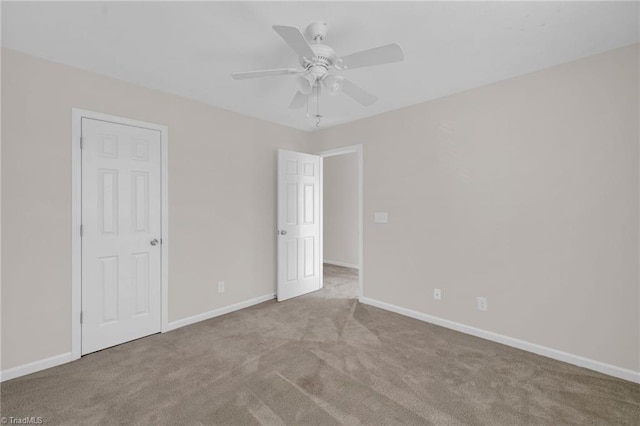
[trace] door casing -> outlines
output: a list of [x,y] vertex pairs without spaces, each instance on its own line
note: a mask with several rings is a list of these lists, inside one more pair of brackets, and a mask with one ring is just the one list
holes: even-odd
[[72,224],[71,233],[72,247],[71,310],[72,361],[81,357],[81,327],[80,318],[82,306],[81,292],[82,288],[82,242],[80,233],[82,205],[82,187],[81,124],[82,118],[106,121],[129,126],[140,127],[159,131],[161,135],[161,235],[162,240],[161,249],[161,332],[168,331],[168,255],[169,251],[168,224],[168,156],[168,127],[160,125],[77,108],[72,108],[72,145],[71,149],[72,157]]

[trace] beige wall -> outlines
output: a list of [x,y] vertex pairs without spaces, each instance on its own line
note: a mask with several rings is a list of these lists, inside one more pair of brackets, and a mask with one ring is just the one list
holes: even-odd
[[[638,49],[637,45],[309,135],[169,95],[2,49],[2,370],[70,351],[71,107],[77,107],[169,126],[170,268],[170,321],[176,320],[275,291],[275,148],[305,150],[310,139],[314,151],[360,143],[364,144],[365,296],[636,371],[640,370],[639,331],[639,120]],[[373,211],[389,211],[390,224],[374,225]],[[489,298],[489,312],[479,312],[474,308],[477,295]],[[214,290],[217,280],[226,280],[226,292],[219,296]],[[432,300],[433,287],[443,288],[443,301]]]
[[[70,315],[71,282],[71,108],[76,107],[166,125],[169,129],[169,215],[170,219],[169,320],[173,321],[274,292],[275,280],[275,149],[280,148],[300,150],[308,134],[218,109],[199,103],[3,49],[2,54],[2,228],[2,370],[71,351]],[[217,280],[226,281],[226,293],[217,294]]]
[[[636,45],[458,94],[312,134],[312,146],[317,150],[360,143],[364,145],[364,296],[374,299],[636,371],[640,370],[639,353],[639,170],[638,49]],[[390,223],[382,226],[373,223],[373,211],[389,211]],[[476,309],[476,296],[488,297],[489,311],[481,312]],[[434,286],[443,289],[443,300],[437,303],[432,296]]]
[[325,260],[342,263],[348,265],[358,265],[359,261],[358,244],[358,230],[359,226],[358,213],[358,156],[355,152],[347,154],[327,157],[323,159],[323,254]]

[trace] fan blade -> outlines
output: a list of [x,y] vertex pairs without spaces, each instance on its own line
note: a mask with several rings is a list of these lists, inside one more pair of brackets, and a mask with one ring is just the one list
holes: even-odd
[[304,36],[298,28],[285,26],[273,26],[273,28],[283,39],[299,56],[308,58],[309,59],[315,57],[315,54]]
[[405,58],[401,47],[396,42],[391,44],[382,46],[354,53],[341,58],[340,69],[352,69],[362,67],[384,64],[402,61]]
[[376,102],[378,98],[374,95],[368,92],[346,79],[344,79],[342,84],[342,92],[355,100],[359,103],[365,106],[368,106]]
[[298,109],[303,107],[306,103],[307,99],[307,95],[304,94],[298,91],[296,93],[289,106],[289,109]]
[[263,77],[270,76],[285,75],[296,74],[306,71],[302,69],[299,70],[294,68],[287,68],[285,69],[275,69],[254,71],[244,72],[238,72],[232,73],[232,77],[237,80],[244,79]]

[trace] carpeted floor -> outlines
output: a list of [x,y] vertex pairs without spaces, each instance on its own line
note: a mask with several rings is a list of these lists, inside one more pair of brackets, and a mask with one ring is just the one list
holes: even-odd
[[325,288],[319,292],[282,303],[273,301],[163,334],[159,334],[85,356],[79,360],[1,384],[1,416],[42,416],[45,424],[253,425],[416,424],[558,425],[563,424],[636,425],[640,424],[640,386],[570,365],[357,303],[357,274],[353,270],[325,265]]

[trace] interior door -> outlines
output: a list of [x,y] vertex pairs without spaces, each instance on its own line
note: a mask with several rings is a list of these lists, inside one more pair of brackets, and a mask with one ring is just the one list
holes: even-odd
[[283,150],[278,150],[278,273],[277,300],[281,301],[320,289],[322,285],[322,277],[320,243],[320,174],[321,158],[315,155]]
[[82,118],[82,355],[158,332],[161,328],[161,138],[159,131],[98,120]]

